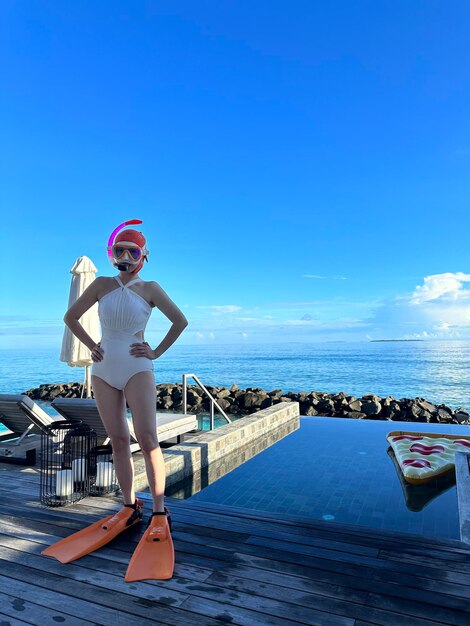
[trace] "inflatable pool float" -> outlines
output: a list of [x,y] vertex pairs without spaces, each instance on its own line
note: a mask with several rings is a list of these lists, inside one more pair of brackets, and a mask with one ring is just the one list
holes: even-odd
[[420,512],[433,501],[451,488],[455,486],[456,482],[455,472],[450,471],[429,479],[428,481],[417,484],[410,484],[404,477],[395,455],[390,445],[387,450],[387,454],[392,462],[397,475],[403,494],[406,506],[411,512]]
[[392,431],[386,437],[393,450],[402,473],[406,481],[411,484],[421,484],[454,469],[454,456],[456,451],[466,451],[470,453],[470,436],[463,436],[442,434]]

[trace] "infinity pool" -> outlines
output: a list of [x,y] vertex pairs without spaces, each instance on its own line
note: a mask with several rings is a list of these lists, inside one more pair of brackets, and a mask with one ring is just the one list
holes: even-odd
[[[320,417],[300,417],[300,428],[193,495],[188,500],[203,501],[303,516],[313,519],[344,523],[454,539],[459,539],[458,507],[454,473],[420,486],[405,484],[396,468],[385,436],[393,430],[428,432],[469,435],[470,429],[464,426],[364,420]],[[191,493],[188,480],[165,491],[168,497],[181,497],[181,493]]]

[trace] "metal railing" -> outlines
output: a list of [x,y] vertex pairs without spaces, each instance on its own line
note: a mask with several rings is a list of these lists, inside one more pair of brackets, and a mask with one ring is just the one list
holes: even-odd
[[214,430],[214,406],[216,407],[227,421],[229,423],[233,422],[232,421],[206,388],[194,373],[188,373],[182,375],[183,396],[183,413],[187,415],[187,378],[192,377],[198,385],[210,400],[210,430]]

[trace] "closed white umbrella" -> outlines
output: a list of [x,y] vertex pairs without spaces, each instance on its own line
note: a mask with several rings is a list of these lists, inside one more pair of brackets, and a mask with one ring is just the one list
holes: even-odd
[[[67,362],[69,366],[85,367],[85,376],[87,397],[91,397],[90,367],[93,362],[91,358],[91,352],[70,330],[67,325],[65,326],[60,357],[61,361]],[[71,285],[69,294],[68,309],[79,298],[84,291],[95,279],[95,274],[97,269],[91,260],[85,256],[81,256],[75,262],[70,271],[72,275]],[[100,328],[98,314],[98,303],[95,303],[79,320],[86,331],[97,343],[100,337]]]

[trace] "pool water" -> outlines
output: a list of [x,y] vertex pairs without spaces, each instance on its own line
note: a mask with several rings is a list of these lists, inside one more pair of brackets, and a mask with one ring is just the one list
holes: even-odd
[[[470,430],[467,426],[364,420],[351,420],[346,418],[300,417],[300,428],[282,439],[192,496],[188,500],[212,502],[261,510],[305,516],[314,520],[323,520],[453,539],[459,539],[458,507],[454,472],[423,485],[407,485],[396,470],[386,437],[389,432],[397,430],[468,435]],[[171,497],[171,490],[167,489],[166,495]]]

